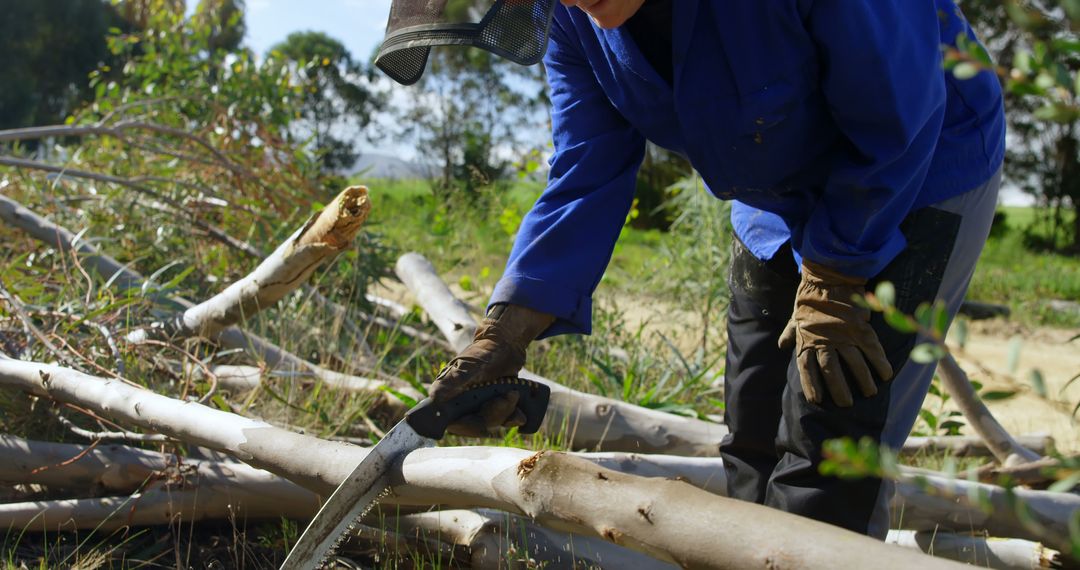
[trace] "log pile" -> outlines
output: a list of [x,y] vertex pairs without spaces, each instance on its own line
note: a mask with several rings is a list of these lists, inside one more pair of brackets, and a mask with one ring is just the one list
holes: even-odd
[[[1045,480],[1045,468],[1056,467],[1046,436],[1012,437],[993,419],[951,356],[941,362],[941,377],[978,435],[964,438],[912,438],[901,452],[990,456],[994,461],[963,480],[940,473],[903,469],[897,474],[894,504],[901,525],[885,543],[793,515],[725,498],[724,470],[716,446],[727,430],[721,423],[664,412],[576,390],[527,370],[522,375],[547,384],[552,390],[551,406],[541,431],[567,451],[537,451],[512,447],[452,446],[416,450],[392,468],[392,491],[350,537],[344,549],[389,548],[415,558],[445,556],[449,566],[480,568],[524,567],[677,568],[959,568],[955,560],[996,568],[1055,567],[1074,546],[1070,526],[1080,510],[1080,496],[1070,491],[999,487],[992,476],[1012,472],[1021,482]],[[349,246],[370,209],[366,188],[348,188],[249,273],[204,302],[194,303],[171,293],[153,299],[171,315],[138,324],[119,337],[128,348],[154,343],[175,346],[201,339],[215,344],[206,350],[241,350],[246,360],[235,365],[194,360],[173,364],[177,376],[198,376],[214,393],[176,397],[150,390],[117,370],[90,369],[74,363],[29,360],[0,349],[0,387],[124,430],[137,445],[108,444],[100,433],[89,444],[56,443],[0,434],[0,486],[46,490],[48,495],[0,503],[0,524],[32,533],[119,528],[229,519],[307,519],[368,452],[368,446],[304,434],[248,415],[234,397],[270,389],[281,381],[304,388],[366,394],[379,422],[367,417],[366,436],[377,439],[423,390],[386,373],[369,378],[315,364],[243,329],[249,319],[301,289],[318,267]],[[470,342],[476,323],[469,307],[453,295],[427,260],[415,253],[400,257],[395,270],[442,337],[401,322],[409,310],[382,299],[373,303],[385,313],[365,315],[337,305],[338,316],[404,332],[421,344],[459,350]],[[146,278],[99,250],[91,241],[39,216],[9,198],[0,195],[0,221],[79,260],[119,292],[145,288]],[[7,314],[24,313],[12,296]],[[217,390],[230,396],[209,406]]]

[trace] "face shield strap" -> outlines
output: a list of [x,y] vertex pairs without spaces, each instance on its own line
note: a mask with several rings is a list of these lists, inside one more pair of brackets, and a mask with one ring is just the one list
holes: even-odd
[[479,23],[444,23],[417,24],[392,30],[389,23],[387,34],[375,60],[375,65],[398,83],[409,85],[419,81],[426,66],[431,46],[455,45],[477,47],[522,65],[530,65],[540,62],[546,50],[555,0],[497,0]]

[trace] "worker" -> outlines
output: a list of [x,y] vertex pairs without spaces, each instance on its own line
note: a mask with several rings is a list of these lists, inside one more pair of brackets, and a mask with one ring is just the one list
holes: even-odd
[[[395,0],[378,66],[403,84],[418,80],[431,45],[474,45],[526,64],[542,56],[550,89],[553,151],[547,188],[524,218],[474,341],[443,369],[431,389],[432,398],[446,400],[474,383],[516,374],[524,364],[527,344],[540,337],[590,333],[592,300],[632,203],[636,176],[648,141],[687,157],[713,195],[732,202],[733,245],[727,277],[730,290],[724,387],[726,436],[720,445],[730,495],[882,538],[887,533],[890,486],[878,478],[840,479],[820,474],[823,442],[836,438],[868,439],[897,449],[909,434],[931,381],[935,364],[909,358],[917,337],[896,330],[854,300],[887,280],[895,286],[895,306],[910,314],[921,302],[943,302],[951,319],[959,308],[993,218],[1004,150],[1004,119],[1000,86],[991,72],[961,81],[943,67],[943,48],[975,35],[953,0],[560,0],[499,0],[478,11],[478,0]],[[522,422],[514,396],[490,401],[482,413],[457,427],[468,434]]]

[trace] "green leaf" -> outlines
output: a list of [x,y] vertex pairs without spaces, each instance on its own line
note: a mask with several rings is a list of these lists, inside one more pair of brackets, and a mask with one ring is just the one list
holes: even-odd
[[1067,478],[1060,480],[1049,486],[1047,490],[1053,492],[1068,492],[1078,485],[1080,485],[1080,471],[1073,473]]
[[1019,337],[1015,337],[1010,340],[1008,349],[1006,366],[1010,375],[1015,375],[1019,365],[1020,352],[1022,347],[1022,342]]
[[1036,393],[1043,398],[1047,398],[1047,389],[1044,377],[1039,369],[1032,369],[1029,375],[1029,379]]
[[980,394],[980,398],[985,401],[1000,401],[1010,399],[1017,395],[1017,391],[1005,390],[998,391],[990,391]]
[[917,332],[918,328],[907,315],[894,308],[888,308],[884,313],[884,319],[889,326],[904,334],[913,334]]
[[879,284],[878,285],[875,290],[875,296],[883,307],[892,307],[895,303],[896,294],[895,289],[892,283],[886,281]]
[[921,364],[927,364],[936,362],[945,356],[945,349],[936,343],[921,343],[914,347],[910,356],[911,360]]
[[954,327],[954,336],[957,343],[961,348],[965,348],[968,335],[968,330],[966,320],[962,318],[956,320]]
[[976,64],[969,62],[961,62],[954,67],[952,71],[955,78],[961,80],[965,80],[973,78],[980,72],[980,68]]
[[1013,63],[1013,67],[1026,75],[1031,73],[1033,69],[1032,66],[1032,58],[1030,53],[1026,50],[1018,50],[1014,56]]

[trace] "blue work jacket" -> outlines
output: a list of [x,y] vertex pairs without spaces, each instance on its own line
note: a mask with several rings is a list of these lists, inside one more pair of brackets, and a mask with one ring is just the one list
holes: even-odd
[[580,9],[557,6],[545,65],[551,90],[553,147],[548,185],[521,225],[504,274],[490,301],[515,303],[555,315],[559,319],[544,335],[591,330],[591,297],[606,268],[631,204],[646,140],[686,156],[717,198],[735,200],[731,216],[736,233],[757,257],[768,260],[789,239],[797,255],[855,276],[876,276],[906,245],[898,225],[910,212],[975,188],[995,174],[1004,155],[1004,121],[1000,85],[990,72],[960,81],[943,69],[942,46],[954,44],[959,33],[975,37],[953,0],[678,0],[673,3],[673,85],[653,70],[625,28],[601,30]]

